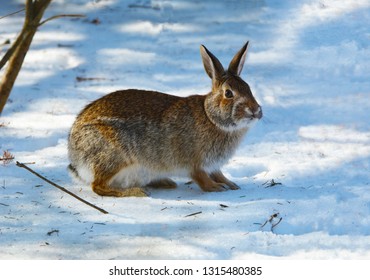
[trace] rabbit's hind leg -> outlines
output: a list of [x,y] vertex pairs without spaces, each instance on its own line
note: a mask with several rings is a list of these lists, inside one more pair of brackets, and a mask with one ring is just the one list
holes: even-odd
[[175,189],[177,186],[176,182],[168,178],[162,178],[164,179],[159,179],[151,181],[150,183],[145,186],[151,188],[166,189]]
[[132,196],[139,197],[146,197],[150,194],[144,190],[141,186],[131,186],[122,188],[118,187],[112,186],[112,182],[119,171],[123,170],[122,166],[121,168],[117,168],[118,171],[114,172],[107,172],[103,169],[104,170],[95,169],[95,173],[94,180],[92,183],[92,188],[94,192],[98,194],[103,196],[124,197],[128,197]]
[[121,197],[147,197],[151,194],[144,189],[145,188],[140,187],[130,187],[121,190]]
[[92,188],[94,192],[102,196],[124,197],[146,197],[150,194],[141,187],[132,187],[120,189],[109,186],[106,182],[104,183],[98,181],[94,181],[92,184]]
[[123,192],[122,191],[111,187],[105,182],[98,180],[94,180],[92,183],[92,187],[93,191],[99,195],[104,196],[122,197],[123,196]]

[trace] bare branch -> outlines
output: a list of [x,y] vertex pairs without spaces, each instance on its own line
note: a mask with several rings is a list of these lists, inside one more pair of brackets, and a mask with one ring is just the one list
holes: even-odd
[[3,67],[8,60],[9,62],[8,66],[0,83],[0,115],[4,108],[19,72],[21,69],[23,62],[31,44],[33,37],[37,30],[38,25],[42,18],[44,12],[48,5],[50,4],[51,0],[27,0],[26,5],[26,12],[24,24],[21,32],[18,36],[16,41],[7,53],[5,58],[1,60],[0,66],[1,64]]
[[19,167],[24,168],[30,172],[48,183],[57,188],[70,195],[80,201],[88,205],[105,214],[107,214],[109,213],[105,210],[101,208],[100,208],[93,204],[83,199],[71,192],[48,179],[41,175],[24,164],[17,161],[16,164]]
[[28,24],[28,23],[31,18],[33,18],[34,12],[34,8],[33,1],[31,0],[27,0],[26,3],[26,8],[25,21],[25,25]]
[[21,12],[25,11],[25,8],[22,9],[17,11],[16,11],[6,15],[0,17],[0,20],[5,18],[16,14]]
[[7,62],[12,56],[15,51],[18,47],[22,41],[23,40],[21,36],[18,36],[16,40],[7,51],[3,57],[0,62],[0,70],[4,67]]
[[44,24],[49,21],[56,19],[65,17],[80,18],[84,18],[85,16],[86,15],[78,14],[62,14],[60,15],[56,15],[49,18],[45,20],[38,24],[40,25],[37,26],[40,26]]

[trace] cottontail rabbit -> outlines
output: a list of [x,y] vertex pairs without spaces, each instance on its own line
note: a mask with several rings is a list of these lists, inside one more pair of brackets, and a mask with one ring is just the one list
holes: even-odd
[[84,108],[75,121],[70,132],[68,146],[70,161],[69,169],[78,177],[91,184],[94,192],[104,196],[147,196],[146,186],[172,188],[176,187],[176,183],[166,177],[180,173],[189,176],[205,191],[209,192],[239,189],[237,185],[226,178],[219,169],[230,158],[248,129],[262,117],[262,111],[252,94],[249,85],[240,78],[247,51],[248,41],[233,58],[226,71],[217,58],[202,45],[200,50],[205,70],[212,81],[212,91],[206,95],[196,95],[183,98],[158,92],[132,89],[113,92],[93,102]]

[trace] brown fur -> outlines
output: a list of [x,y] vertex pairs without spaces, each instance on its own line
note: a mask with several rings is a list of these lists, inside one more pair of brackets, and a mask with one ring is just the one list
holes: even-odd
[[[78,116],[71,130],[69,138],[69,154],[71,162],[71,170],[82,178],[84,172],[92,175],[86,180],[91,181],[93,190],[100,195],[119,196],[144,196],[148,193],[142,187],[176,187],[176,183],[165,177],[177,170],[185,171],[204,191],[220,191],[239,188],[236,184],[228,180],[219,169],[232,155],[248,128],[248,122],[262,117],[262,112],[249,87],[239,76],[242,66],[238,65],[244,62],[247,43],[237,54],[232,61],[228,71],[224,71],[221,64],[205,47],[200,48],[206,71],[213,80],[213,91],[206,95],[195,95],[184,98],[158,92],[133,89],[113,92],[89,104]],[[226,89],[233,90],[234,96],[230,100],[223,95]],[[117,183],[116,178],[124,181]]]

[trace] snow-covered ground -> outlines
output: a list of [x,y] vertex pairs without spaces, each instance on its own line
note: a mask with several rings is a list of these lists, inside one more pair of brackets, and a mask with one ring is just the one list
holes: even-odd
[[[127,0],[55,0],[47,10],[46,17],[58,14],[86,14],[84,19],[63,18],[49,22],[39,29],[5,110],[0,118],[0,157],[6,150],[15,156],[14,162],[0,165],[0,259],[245,259],[255,258],[322,259],[334,258],[347,259],[370,259],[370,0],[304,0],[300,1],[256,0],[243,1]],[[180,185],[177,190],[152,190],[150,198],[111,198],[98,196],[87,186],[77,184],[69,178],[66,168],[68,164],[66,141],[69,129],[77,113],[89,102],[113,90],[129,88],[153,89],[181,96],[208,93],[211,83],[203,69],[198,46],[204,43],[225,65],[248,39],[251,44],[242,76],[249,84],[264,110],[264,117],[247,136],[233,158],[222,170],[241,186],[241,190],[218,193],[204,193],[196,186],[186,184],[188,178],[176,178]],[[105,215],[83,204],[15,165],[15,161],[30,163],[31,168],[109,212]],[[2,45],[7,39],[13,41],[23,22],[23,13],[0,19],[0,56],[10,45]],[[20,10],[20,1],[1,1],[0,15]]]

